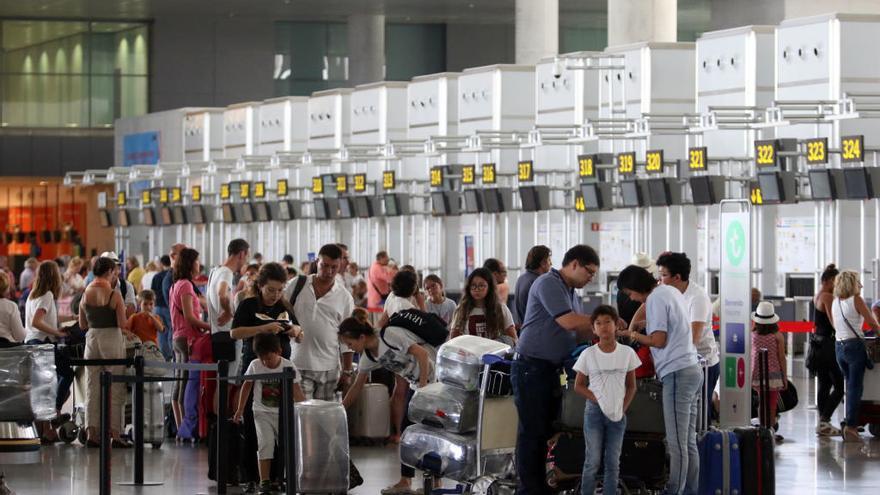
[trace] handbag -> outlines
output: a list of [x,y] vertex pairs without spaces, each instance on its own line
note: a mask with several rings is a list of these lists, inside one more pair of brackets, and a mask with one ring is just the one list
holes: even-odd
[[872,370],[874,367],[874,361],[872,353],[868,348],[864,338],[856,331],[844,314],[842,306],[839,299],[837,300],[841,313],[842,317],[854,335],[860,340],[863,345],[865,349],[866,355],[866,369]]
[[824,366],[837,366],[836,361],[836,351],[834,345],[833,336],[810,334],[809,339],[809,344],[805,361],[805,366],[811,373],[815,373]]

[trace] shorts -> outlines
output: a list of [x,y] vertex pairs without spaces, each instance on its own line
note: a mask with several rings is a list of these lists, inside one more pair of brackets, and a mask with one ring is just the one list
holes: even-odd
[[279,433],[279,414],[276,412],[268,412],[255,409],[253,414],[258,446],[257,456],[258,460],[262,460],[273,459],[275,446]]

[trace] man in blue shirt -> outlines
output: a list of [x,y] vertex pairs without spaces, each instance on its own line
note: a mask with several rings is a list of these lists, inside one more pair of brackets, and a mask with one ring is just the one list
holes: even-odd
[[592,319],[581,313],[580,297],[574,292],[591,282],[599,270],[599,257],[594,249],[586,245],[577,245],[566,251],[560,271],[553,269],[537,278],[531,286],[523,326],[511,372],[514,395],[519,418],[516,453],[517,471],[519,479],[517,494],[541,494],[549,492],[545,482],[545,462],[547,443],[552,434],[552,424],[558,415],[561,401],[560,370],[562,363],[576,346],[576,341],[592,339]]
[[535,245],[528,251],[525,267],[527,271],[518,277],[516,283],[514,296],[517,321],[521,326],[525,317],[529,292],[531,287],[536,279],[541,275],[550,271],[552,266],[551,259],[551,250],[547,246],[541,245]]

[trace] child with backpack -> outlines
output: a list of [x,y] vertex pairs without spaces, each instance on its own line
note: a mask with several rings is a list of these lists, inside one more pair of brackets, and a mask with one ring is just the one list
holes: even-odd
[[641,366],[641,361],[631,347],[616,343],[616,332],[618,316],[615,309],[607,305],[596,307],[592,314],[594,331],[599,338],[598,344],[589,347],[581,353],[573,368],[577,373],[575,381],[575,392],[587,400],[584,415],[585,459],[581,483],[581,495],[594,495],[598,470],[604,456],[604,493],[617,493],[619,465],[626,425],[626,412],[636,392],[635,370]]
[[[769,393],[767,398],[769,409],[769,419],[774,422],[777,416],[778,392],[787,388],[788,383],[786,369],[785,343],[783,335],[779,331],[778,323],[779,319],[771,302],[761,301],[752,315],[753,326],[751,340],[751,368],[752,386],[754,390],[759,390],[760,380],[760,373],[758,353],[761,349],[768,349],[768,372]],[[776,434],[775,437],[777,444],[783,440],[782,435]]]
[[[360,353],[358,376],[343,399],[343,405],[347,410],[355,403],[371,372],[376,369],[383,368],[405,379],[410,384],[406,396],[406,411],[404,411],[401,432],[412,423],[408,421],[408,408],[415,389],[423,387],[434,381],[435,375],[436,348],[414,332],[398,326],[388,326],[377,333],[364,318],[354,316],[342,321],[338,331],[339,339],[355,352]],[[411,484],[415,473],[414,468],[401,464],[401,479],[395,484],[380,491],[383,495],[412,494]]]

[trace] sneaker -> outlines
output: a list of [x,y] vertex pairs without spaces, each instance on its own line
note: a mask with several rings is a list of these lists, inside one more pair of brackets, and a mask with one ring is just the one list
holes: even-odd
[[264,480],[260,482],[258,494],[263,495],[269,495],[275,492],[275,488],[272,482],[268,480]]
[[256,483],[252,482],[248,482],[245,486],[242,492],[248,494],[252,493],[256,493],[257,491],[257,487]]
[[816,434],[821,437],[832,437],[841,435],[841,431],[828,422],[820,422],[816,429]]
[[396,484],[385,488],[380,491],[381,495],[415,495],[416,492],[412,490],[410,486],[402,486]]
[[774,436],[774,440],[776,444],[780,444],[783,443],[784,439],[784,437],[783,436],[779,434],[775,434]]

